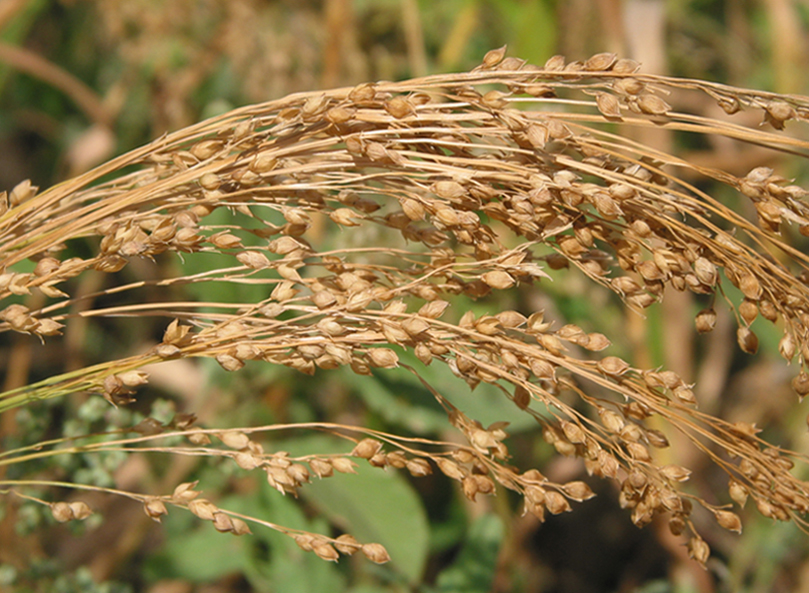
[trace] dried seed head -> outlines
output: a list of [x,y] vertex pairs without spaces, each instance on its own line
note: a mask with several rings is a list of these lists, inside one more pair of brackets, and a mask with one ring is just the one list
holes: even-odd
[[320,478],[329,477],[333,475],[333,466],[327,459],[313,458],[307,461],[313,473]]
[[245,366],[245,362],[235,357],[230,354],[224,353],[220,354],[216,355],[215,359],[220,365],[223,369],[230,372],[237,371]]
[[493,288],[501,290],[507,289],[513,286],[516,282],[513,276],[502,270],[494,270],[484,274],[480,277],[487,285]]
[[168,513],[167,509],[163,501],[158,498],[151,498],[144,502],[144,512],[156,522],[160,522],[163,515],[167,515]]
[[438,181],[431,186],[431,191],[435,193],[438,197],[452,201],[456,200],[466,195],[466,189],[460,184],[454,181]]
[[214,520],[214,515],[219,509],[212,503],[205,499],[197,498],[187,503],[187,508],[196,516],[204,520]]
[[378,564],[382,564],[390,561],[390,557],[386,549],[381,544],[375,543],[371,543],[362,545],[362,553],[371,561]]
[[252,533],[248,525],[242,520],[236,517],[231,517],[232,528],[231,532],[235,535],[239,536],[242,535],[247,535]]
[[236,259],[243,265],[252,269],[260,269],[268,267],[270,263],[269,259],[262,253],[258,251],[245,251],[236,255]]
[[585,340],[578,343],[587,350],[595,352],[603,350],[610,346],[610,341],[604,334],[598,333],[588,333]]
[[688,547],[689,556],[704,566],[710,554],[710,549],[707,543],[703,539],[698,536],[694,536],[690,540],[687,547]]
[[609,120],[621,120],[621,113],[619,100],[613,95],[608,93],[600,92],[596,94],[596,102],[599,112]]
[[744,507],[745,504],[748,497],[748,491],[742,484],[737,481],[731,479],[729,483],[729,493],[732,500],[737,503],[740,507]]
[[293,464],[286,468],[286,472],[295,483],[297,485],[299,485],[310,482],[310,476],[309,472],[304,465],[300,464]]
[[762,295],[762,288],[756,276],[750,273],[742,272],[738,277],[738,287],[747,298],[754,301],[758,301]]
[[700,257],[695,260],[693,265],[695,274],[700,282],[708,286],[714,286],[717,280],[717,275],[716,266],[707,259],[703,257]]
[[8,202],[11,207],[16,207],[34,196],[38,190],[38,187],[32,185],[30,180],[24,180],[15,186],[8,195]]
[[360,103],[372,101],[376,95],[376,84],[372,83],[363,83],[353,88],[349,95],[349,100],[355,103]]
[[746,327],[740,327],[737,331],[737,341],[741,349],[748,354],[756,354],[758,347],[758,339],[755,333]]
[[625,74],[633,74],[639,70],[640,66],[636,61],[627,58],[623,58],[616,61],[612,69],[615,72]]
[[224,513],[220,512],[216,512],[214,515],[213,522],[214,527],[217,531],[225,533],[234,531],[234,525],[232,520],[229,516]]
[[716,311],[713,308],[701,310],[696,316],[695,321],[696,328],[699,333],[707,333],[712,331],[715,327],[717,319]]
[[345,555],[351,555],[357,552],[361,547],[358,541],[350,534],[343,534],[337,537],[333,545],[341,553]]
[[530,124],[526,131],[526,137],[531,145],[536,148],[544,149],[549,139],[549,132],[546,126],[539,124]]
[[394,368],[398,367],[398,355],[393,350],[386,348],[374,348],[367,351],[368,359],[371,364],[372,365],[379,368]]
[[742,529],[741,519],[733,512],[722,510],[718,510],[714,513],[718,524],[722,527],[730,531],[741,533]]
[[453,461],[445,457],[438,457],[434,459],[434,461],[441,471],[451,479],[460,481],[467,475],[467,471]]
[[50,503],[50,509],[53,517],[59,522],[66,522],[74,519],[73,513],[69,504],[65,502]]
[[679,385],[672,390],[675,397],[682,402],[691,405],[696,405],[697,401],[694,394],[692,389],[685,385]]
[[801,371],[797,376],[792,379],[791,384],[792,388],[798,395],[802,400],[809,392],[809,374],[803,371]]
[[505,56],[507,48],[507,45],[502,46],[502,47],[488,51],[485,55],[483,59],[482,66],[485,68],[492,68],[501,62]]
[[336,562],[339,558],[339,554],[330,543],[318,541],[312,542],[312,551],[323,560]]
[[667,465],[660,468],[661,474],[671,480],[678,482],[682,482],[686,481],[690,478],[691,472],[689,469],[676,465]]
[[350,473],[355,474],[357,473],[355,469],[356,463],[347,458],[337,457],[330,460],[332,465],[334,469],[341,473]]
[[386,111],[396,119],[401,119],[415,114],[415,109],[414,107],[407,98],[400,96],[395,96],[385,102],[384,107]]
[[545,492],[545,505],[550,513],[556,515],[564,512],[568,512],[572,511],[570,504],[564,496],[555,490],[549,490]]
[[352,456],[358,457],[366,459],[370,459],[380,451],[382,447],[382,443],[373,438],[366,438],[357,443],[351,453]]
[[796,343],[792,333],[787,330],[784,334],[779,342],[779,351],[782,357],[787,361],[791,361],[796,352]]
[[250,440],[248,436],[240,431],[233,430],[220,433],[216,435],[225,445],[231,448],[240,450],[242,449],[246,449],[250,443]]
[[616,66],[617,56],[613,53],[600,53],[592,56],[584,62],[583,69],[589,71],[606,71],[612,69],[615,64]]
[[774,100],[766,104],[765,109],[765,117],[767,122],[771,124],[775,128],[779,130],[784,130],[784,122],[794,117],[795,116],[795,112],[791,105],[783,101]]
[[644,113],[652,115],[665,115],[671,110],[671,106],[665,101],[656,95],[646,93],[639,96],[637,104],[641,111]]
[[481,99],[481,102],[487,107],[494,110],[500,110],[504,108],[508,105],[508,101],[506,98],[510,94],[495,90],[491,90],[484,94]]
[[478,492],[478,487],[477,482],[472,475],[468,475],[462,479],[462,490],[466,498],[474,502],[476,500],[476,496]]
[[629,364],[617,357],[613,356],[609,356],[597,362],[597,367],[601,372],[607,375],[615,377],[619,377],[626,373],[630,369]]
[[432,469],[430,465],[426,460],[419,458],[407,460],[406,467],[413,477],[423,477],[432,474]]
[[572,500],[579,502],[592,498],[596,495],[584,481],[575,481],[565,484],[562,488],[566,496]]
[[583,444],[586,440],[585,432],[578,424],[567,421],[562,421],[560,424],[564,434],[568,441],[575,444]]
[[613,411],[603,408],[599,410],[599,415],[603,424],[607,430],[617,433],[624,427],[625,423],[623,416]]

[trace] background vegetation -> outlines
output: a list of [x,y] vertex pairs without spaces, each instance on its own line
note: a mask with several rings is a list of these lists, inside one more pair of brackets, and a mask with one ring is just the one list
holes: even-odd
[[[26,178],[44,189],[169,132],[240,106],[280,98],[290,93],[473,69],[489,49],[509,44],[509,54],[541,65],[555,53],[582,60],[606,50],[643,62],[643,73],[673,74],[789,93],[806,93],[808,2],[781,0],[733,2],[501,1],[329,0],[322,2],[199,1],[87,1],[5,0],[0,11],[0,188],[10,190]],[[556,456],[534,420],[484,389],[463,411],[483,423],[509,420],[509,450],[519,465],[534,464],[557,483],[586,479],[599,496],[541,524],[505,492],[469,502],[454,482],[439,474],[420,479],[360,466],[358,475],[310,484],[298,502],[282,496],[221,461],[179,457],[149,462],[120,453],[78,454],[24,472],[137,491],[170,492],[178,483],[199,480],[201,490],[220,493],[217,505],[297,529],[335,535],[345,529],[363,541],[383,541],[394,561],[381,566],[353,558],[334,565],[304,552],[287,536],[256,528],[252,537],[233,539],[187,513],[173,512],[158,526],[132,500],[82,497],[98,512],[79,524],[55,525],[48,507],[5,496],[0,535],[0,587],[23,591],[145,590],[155,593],[256,590],[301,591],[626,591],[799,590],[809,587],[806,536],[792,523],[774,523],[747,505],[744,535],[729,534],[706,517],[698,527],[715,552],[708,573],[690,560],[682,541],[671,536],[666,521],[636,530],[610,483],[589,479],[575,459]],[[179,413],[196,413],[200,426],[250,426],[327,420],[406,435],[451,441],[458,439],[433,397],[405,374],[362,378],[340,370],[306,377],[283,367],[254,362],[238,373],[228,373],[213,361],[178,361],[153,370],[134,407],[113,408],[99,396],[82,395],[36,403],[1,415],[4,450],[45,439],[132,426],[148,416],[167,423]],[[691,319],[707,303],[675,292],[641,317],[571,275],[521,294],[521,306],[611,337],[619,354],[641,369],[663,365],[696,384],[702,411],[767,427],[764,438],[804,452],[806,448],[805,406],[796,405],[790,382],[796,373],[778,357],[779,330],[756,325],[761,347],[756,357],[738,352],[732,315],[718,310],[717,331],[698,338]],[[0,351],[4,392],[117,355],[141,352],[162,339],[167,319],[132,320],[108,318],[92,324],[75,309],[61,344],[4,331]],[[743,178],[754,167],[768,166],[806,188],[806,168],[758,146],[675,135],[653,127],[636,132],[638,141],[674,153],[695,166],[716,167]],[[726,503],[724,476],[675,444],[669,462],[691,467],[693,491],[715,504]],[[218,302],[253,302],[266,287],[220,283],[186,287],[179,297]],[[298,454],[340,446],[322,437],[289,433],[273,442],[272,449]],[[430,368],[429,382],[443,392],[454,393],[460,382],[446,369]],[[102,275],[86,275],[74,286],[74,293],[92,295],[110,288]],[[715,116],[719,110],[705,97],[675,108]],[[119,304],[107,296],[81,302],[87,309]],[[716,195],[736,209],[753,208],[729,195]],[[740,113],[741,122],[756,127],[761,113]],[[36,294],[24,301],[32,309],[43,305]],[[181,272],[196,273],[190,257]],[[346,232],[323,240],[349,241]]]

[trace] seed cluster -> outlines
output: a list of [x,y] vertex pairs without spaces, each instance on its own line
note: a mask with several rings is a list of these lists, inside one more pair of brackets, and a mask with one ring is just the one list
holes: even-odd
[[[709,551],[689,519],[695,501],[710,511],[723,528],[740,531],[738,516],[682,490],[688,469],[659,463],[653,450],[669,446],[667,438],[645,421],[654,415],[682,432],[731,476],[730,497],[740,505],[750,496],[764,516],[797,521],[809,510],[809,486],[791,475],[791,454],[759,440],[756,427],[699,414],[692,386],[672,371],[640,369],[605,351],[610,339],[570,324],[557,328],[539,311],[504,310],[478,316],[450,305],[458,294],[477,299],[539,283],[568,267],[617,295],[629,307],[640,311],[660,301],[667,288],[710,296],[712,305],[696,315],[696,330],[709,333],[716,325],[716,295],[737,314],[739,348],[755,354],[759,339],[750,327],[758,316],[784,327],[779,352],[801,368],[792,385],[801,398],[809,392],[809,301],[807,256],[787,243],[790,233],[809,236],[808,192],[763,166],[742,177],[688,163],[613,134],[614,126],[661,126],[696,134],[716,134],[785,151],[806,146],[782,135],[675,111],[664,97],[671,91],[707,94],[728,113],[755,108],[775,131],[809,117],[809,102],[709,83],[643,75],[634,62],[604,53],[570,64],[557,55],[540,68],[504,54],[494,49],[473,72],[298,95],[240,109],[167,136],[40,194],[27,182],[0,197],[0,298],[41,292],[52,301],[36,310],[14,302],[0,311],[1,328],[51,338],[68,322],[70,280],[91,269],[113,275],[138,258],[153,260],[168,252],[201,259],[213,253],[231,256],[232,264],[192,276],[160,277],[121,287],[117,292],[207,282],[228,282],[267,286],[267,298],[255,303],[158,304],[161,314],[174,316],[161,341],[149,352],[49,383],[40,393],[95,390],[116,405],[128,403],[148,376],[140,368],[160,360],[209,356],[230,372],[256,359],[308,373],[345,366],[360,375],[405,366],[398,353],[410,349],[423,364],[443,363],[471,387],[490,382],[543,426],[545,440],[563,455],[581,458],[590,474],[616,480],[633,522],[641,527],[664,513],[674,534],[692,531],[689,550],[703,564]],[[378,467],[404,468],[417,477],[437,469],[461,483],[466,497],[493,493],[496,482],[525,496],[525,510],[542,519],[593,495],[585,483],[552,484],[534,468],[521,473],[508,466],[503,426],[483,428],[428,386],[470,445],[447,453],[384,451],[379,440],[360,440],[352,454]],[[242,432],[219,435],[242,469],[263,469],[272,488],[291,494],[311,479],[354,469],[349,458],[310,458],[307,467],[279,453],[268,455]],[[756,220],[747,220],[685,177],[724,185],[752,202]],[[238,532],[237,523],[195,495],[182,504],[223,530]],[[299,536],[298,544],[329,560],[357,544]],[[91,257],[60,258],[68,242],[89,241],[97,248]],[[135,303],[92,315],[145,314]],[[162,498],[145,504],[150,517],[163,515]],[[366,556],[378,562],[384,550],[361,547]],[[730,284],[744,296],[738,304],[725,294]],[[36,262],[32,272],[15,271],[24,259]],[[582,389],[580,380],[599,386],[598,397]],[[115,180],[95,183],[114,172]]]

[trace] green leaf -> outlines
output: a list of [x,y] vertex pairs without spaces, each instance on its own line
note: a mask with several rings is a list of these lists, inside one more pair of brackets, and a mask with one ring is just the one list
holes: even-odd
[[[316,480],[300,489],[300,494],[338,526],[354,536],[362,543],[381,543],[388,551],[392,560],[388,566],[413,585],[420,582],[429,549],[429,527],[425,511],[419,498],[410,485],[399,473],[373,468],[363,460],[358,460],[357,474],[338,474],[323,480]],[[279,443],[279,448],[289,451],[292,456],[317,453],[346,453],[351,447],[329,438],[317,436]]]
[[[253,534],[245,540],[250,549],[245,564],[245,575],[256,591],[295,593],[320,593],[324,591],[339,593],[345,589],[345,580],[335,564],[323,560],[311,552],[303,551],[289,535],[252,523]],[[221,505],[244,514],[268,520],[288,528],[328,535],[330,531],[327,522],[319,518],[308,519],[298,503],[290,497],[285,497],[263,484],[255,497],[233,497]]]
[[[418,434],[442,431],[449,426],[446,414],[432,395],[412,373],[403,368],[374,373],[373,377],[344,374],[346,383],[352,385],[370,408],[387,422],[397,426],[402,426]],[[512,434],[538,428],[537,422],[532,416],[519,409],[494,385],[481,382],[473,392],[464,381],[454,375],[446,364],[435,361],[429,366],[423,365],[410,350],[400,353],[400,360],[415,368],[424,380],[467,415],[487,426],[494,422],[504,421],[509,423],[508,432]],[[508,390],[513,390],[513,386],[506,386]]]
[[152,579],[167,578],[187,580],[193,582],[208,582],[217,580],[229,574],[243,570],[247,556],[243,541],[232,535],[219,533],[208,523],[198,525],[195,529],[182,533],[173,533],[166,541],[160,552],[150,559],[146,569]]
[[486,514],[477,519],[472,525],[463,548],[454,563],[439,574],[436,583],[436,593],[456,593],[462,591],[466,593],[485,593],[489,591],[495,575],[500,547],[504,537],[505,530],[500,518],[492,514]]

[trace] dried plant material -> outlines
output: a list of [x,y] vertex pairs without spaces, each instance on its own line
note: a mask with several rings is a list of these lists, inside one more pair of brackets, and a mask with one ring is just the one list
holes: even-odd
[[596,93],[596,101],[598,109],[608,120],[621,120],[621,115],[620,104],[618,100],[615,96],[608,93]]
[[[765,444],[755,423],[728,423],[696,408],[695,387],[670,370],[640,368],[621,339],[613,350],[597,312],[572,325],[562,313],[537,311],[532,286],[553,280],[553,289],[579,286],[599,304],[606,293],[635,313],[651,308],[673,290],[698,294],[697,333],[723,329],[716,310],[727,305],[737,323],[737,346],[746,353],[756,353],[760,324],[779,322],[779,354],[797,366],[791,385],[800,398],[809,393],[806,258],[787,241],[809,233],[808,192],[780,175],[775,159],[744,174],[698,166],[620,135],[627,125],[652,123],[800,155],[808,148],[803,140],[674,110],[662,97],[701,94],[729,112],[758,108],[777,131],[804,122],[809,105],[804,99],[643,74],[636,63],[605,52],[575,63],[556,55],[539,68],[505,55],[504,47],[488,53],[473,72],[398,82],[365,83],[348,90],[303,93],[235,111],[165,137],[86,175],[41,192],[25,182],[0,197],[2,249],[0,330],[30,334],[54,347],[71,322],[155,317],[169,328],[140,354],[58,376],[0,398],[0,410],[22,402],[80,391],[97,393],[118,407],[136,400],[148,377],[141,369],[160,360],[206,358],[235,373],[247,364],[275,364],[318,377],[337,368],[363,375],[414,372],[464,438],[440,443],[344,425],[317,425],[354,443],[351,453],[292,457],[283,451],[265,452],[257,433],[275,428],[192,429],[193,417],[163,423],[148,417],[133,428],[133,448],[180,430],[178,452],[231,459],[240,473],[259,471],[274,494],[297,496],[311,479],[356,473],[356,460],[422,479],[437,469],[473,501],[495,493],[498,484],[522,495],[524,511],[537,519],[571,510],[594,494],[579,478],[557,485],[537,470],[513,467],[505,424],[484,425],[463,413],[469,390],[488,383],[541,423],[548,452],[578,459],[591,477],[614,480],[630,521],[641,527],[662,516],[672,532],[690,540],[689,553],[703,564],[710,553],[690,513],[700,503],[724,530],[740,531],[740,517],[683,489],[691,469],[659,460],[673,430],[710,455],[731,478],[728,495],[740,506],[751,495],[764,516],[806,524],[809,488],[791,468],[798,456]],[[182,507],[226,534],[249,534],[246,523],[186,483],[169,496],[136,495],[148,516],[159,522],[169,505]],[[382,546],[269,526],[292,536],[300,547],[330,561],[358,551],[376,563],[389,558]],[[207,303],[178,296],[187,284],[201,289],[207,282],[259,289],[260,297],[229,302],[215,290]],[[448,397],[426,381],[423,365],[446,366],[461,386]],[[76,291],[87,272],[104,275],[109,287],[90,297]],[[78,518],[87,511],[75,502],[49,506],[59,520]],[[717,197],[721,186],[752,206],[734,213]],[[113,294],[117,300],[109,309],[80,307]],[[145,266],[166,277],[130,279]],[[76,240],[94,246],[94,253],[71,249]],[[177,272],[179,259],[191,261],[194,272]],[[134,301],[138,289],[157,299],[150,303]]]
[[492,68],[498,64],[504,59],[507,47],[505,45],[499,48],[491,50],[486,53],[483,59],[483,63],[482,64],[484,68]]
[[595,71],[607,71],[613,68],[616,64],[618,60],[617,55],[613,53],[601,53],[594,55],[585,61],[583,66],[584,70]]
[[658,96],[648,93],[646,93],[639,96],[637,102],[638,106],[643,113],[654,115],[666,115],[671,110],[671,106]]

